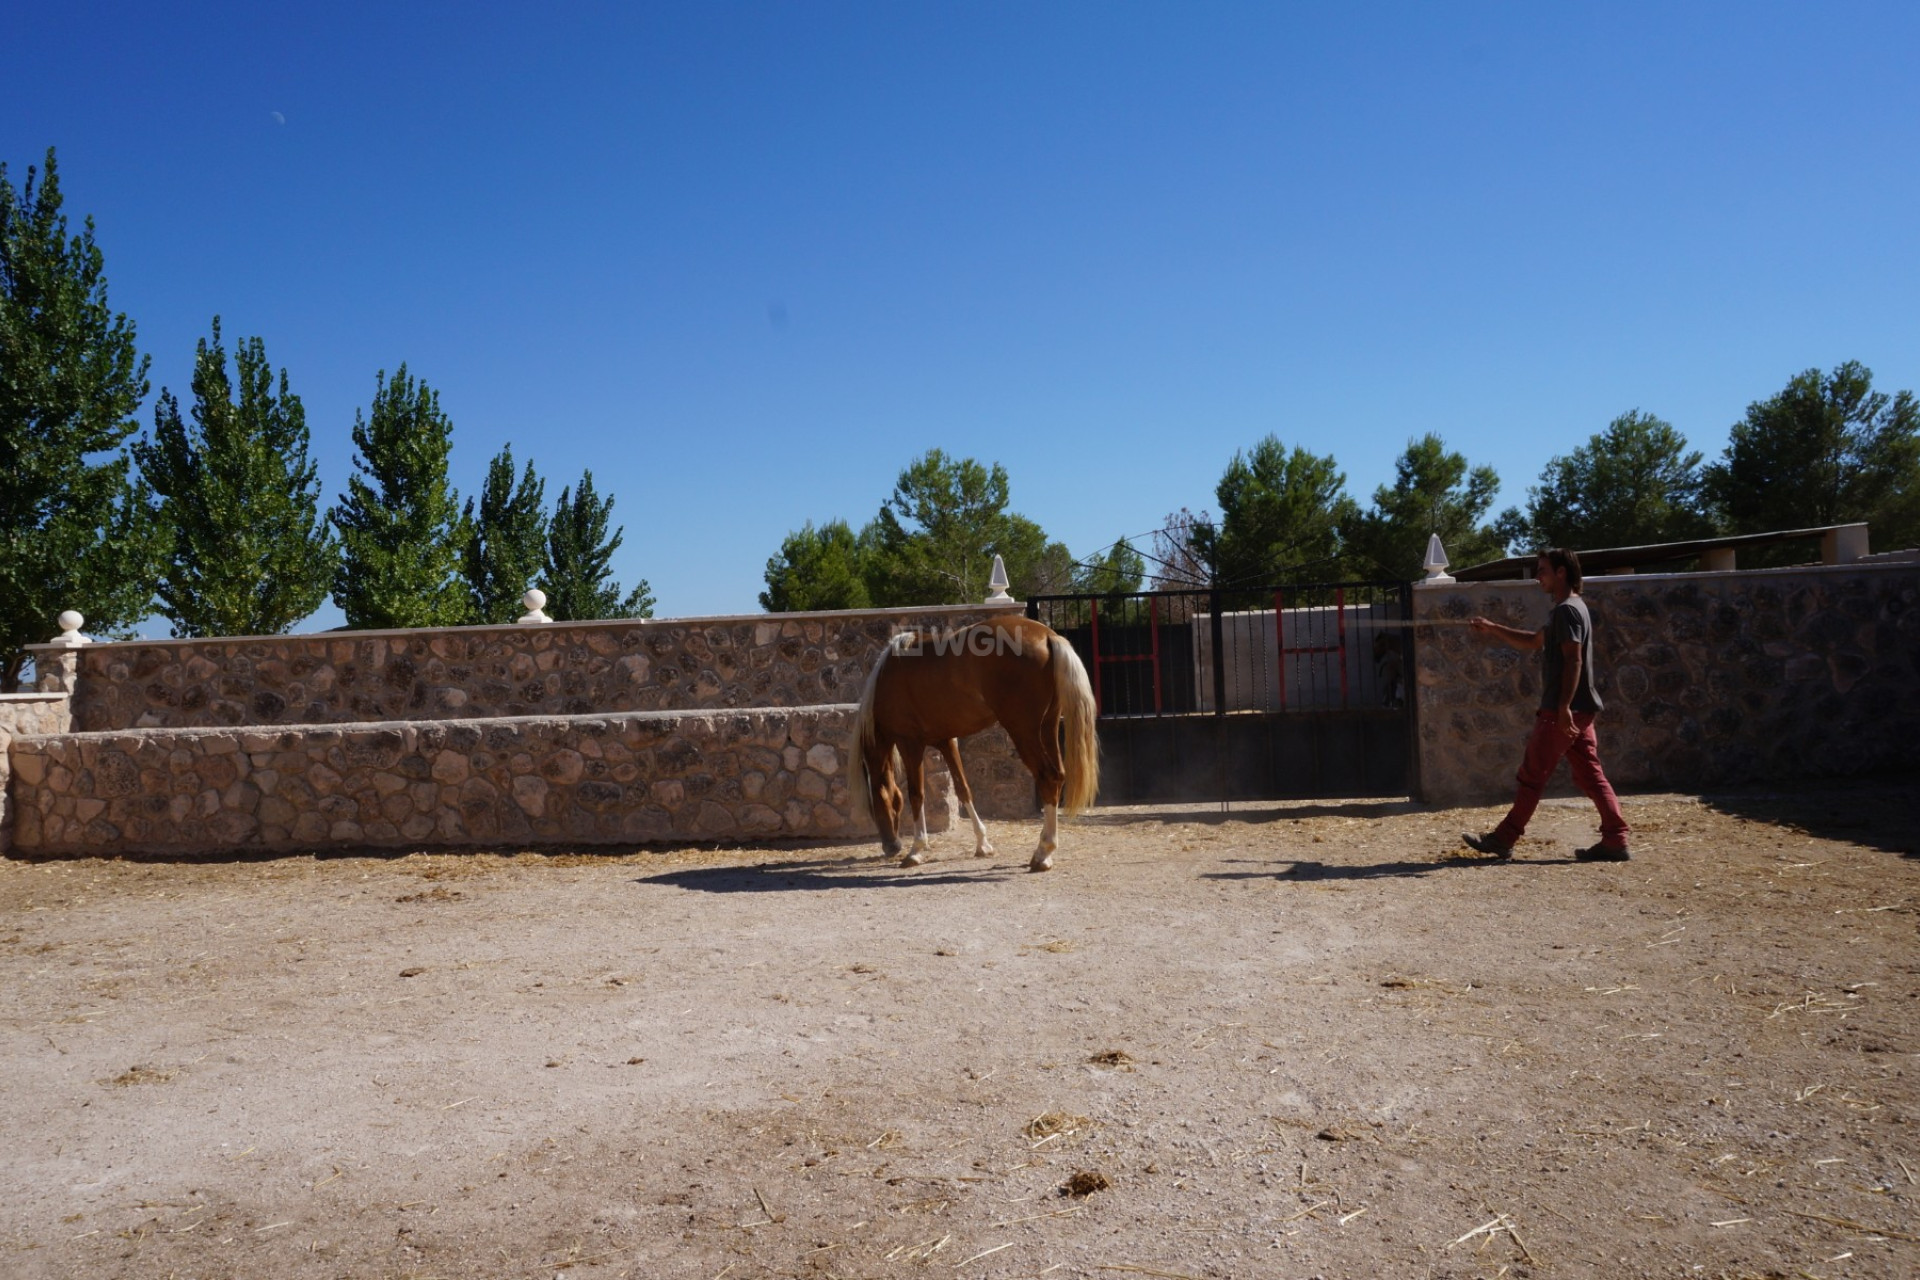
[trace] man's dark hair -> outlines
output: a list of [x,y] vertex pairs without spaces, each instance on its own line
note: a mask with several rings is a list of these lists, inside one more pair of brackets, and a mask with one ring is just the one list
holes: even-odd
[[1542,549],[1537,552],[1537,561],[1545,561],[1552,567],[1564,570],[1569,590],[1575,592],[1579,591],[1582,581],[1582,571],[1577,553],[1570,549],[1562,548]]

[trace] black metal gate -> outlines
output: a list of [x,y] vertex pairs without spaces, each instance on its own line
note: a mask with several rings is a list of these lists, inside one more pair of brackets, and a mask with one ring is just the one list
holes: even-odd
[[1086,666],[1096,692],[1103,759],[1099,804],[1123,804],[1405,795],[1411,794],[1413,634],[1409,583],[1290,583],[1254,591],[1187,590],[1036,597],[1026,611],[1070,640]]

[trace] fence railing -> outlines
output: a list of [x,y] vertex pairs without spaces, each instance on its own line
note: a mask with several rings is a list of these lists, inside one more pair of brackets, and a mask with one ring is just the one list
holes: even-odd
[[1043,596],[1028,601],[1027,613],[1068,638],[1087,667],[1103,717],[1324,711],[1402,706],[1407,695],[1407,673],[1412,671],[1409,587],[1399,582],[1287,583],[1257,592],[1197,590]]

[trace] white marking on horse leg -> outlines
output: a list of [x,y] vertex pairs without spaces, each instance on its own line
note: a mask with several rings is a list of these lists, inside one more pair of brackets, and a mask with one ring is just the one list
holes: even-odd
[[972,805],[968,805],[963,807],[966,815],[971,821],[976,838],[975,856],[982,858],[991,856],[995,851],[990,840],[984,823]]
[[928,846],[925,836],[925,817],[924,804],[918,814],[911,810],[903,811],[903,821],[905,826],[912,829],[912,840],[911,845],[901,859],[901,866],[917,866],[925,864]]
[[913,845],[914,853],[924,853],[930,849],[929,828],[924,795],[917,816],[917,828]]
[[1030,871],[1037,872],[1049,870],[1053,864],[1053,854],[1057,846],[1057,806],[1049,804],[1045,806],[1040,840],[1029,866]]

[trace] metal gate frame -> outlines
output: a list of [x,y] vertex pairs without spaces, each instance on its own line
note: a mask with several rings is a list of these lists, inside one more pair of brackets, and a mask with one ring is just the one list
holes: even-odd
[[[1254,590],[1201,589],[1040,596],[1027,601],[1026,615],[1046,623],[1074,643],[1094,686],[1103,750],[1107,757],[1099,803],[1216,802],[1418,794],[1416,731],[1411,683],[1414,661],[1410,582],[1287,582]],[[1369,634],[1381,643],[1382,662],[1361,651]],[[1398,659],[1397,692],[1382,685],[1390,676]]]

